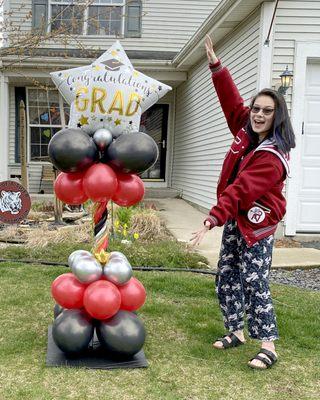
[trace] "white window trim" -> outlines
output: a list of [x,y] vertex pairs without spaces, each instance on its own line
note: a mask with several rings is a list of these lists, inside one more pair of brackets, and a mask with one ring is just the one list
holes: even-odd
[[[122,7],[122,25],[121,36],[124,36],[125,32],[125,9],[126,7],[125,0],[123,0],[122,3],[112,3],[110,0],[110,4],[106,3],[107,4],[95,3],[93,0],[92,4],[88,5],[85,10],[84,17],[84,21],[82,33],[78,35],[82,38],[116,38],[118,35],[91,35],[87,34],[88,30],[89,6],[115,6]],[[49,0],[48,5],[48,13],[47,33],[51,33],[51,23],[50,23],[52,16],[51,8],[52,10],[52,5],[70,5],[71,3],[63,0],[60,2],[56,0]],[[78,5],[82,5],[79,2]]]
[[296,139],[296,147],[290,153],[291,161],[290,159],[291,178],[287,180],[287,189],[286,193],[287,203],[287,209],[285,225],[285,234],[293,237],[296,233],[298,214],[297,216],[298,197],[301,179],[301,160],[302,144],[301,131],[304,118],[305,84],[306,86],[306,72],[308,59],[320,59],[320,42],[301,41],[296,42],[295,53],[295,60],[294,69],[291,120]]
[[[38,124],[30,124],[29,121],[29,98],[28,91],[31,90],[40,89],[37,87],[26,87],[26,110],[27,132],[27,163],[31,165],[51,164],[49,163],[51,162],[41,161],[35,161],[31,160],[31,132],[30,127],[34,127],[51,128],[53,127],[62,129],[66,126],[65,121],[64,110],[63,106],[64,102],[62,97],[60,93],[58,91],[59,97],[59,105],[60,111],[61,125]],[[57,89],[53,88],[48,89],[57,91]],[[61,110],[63,111],[61,114]]]

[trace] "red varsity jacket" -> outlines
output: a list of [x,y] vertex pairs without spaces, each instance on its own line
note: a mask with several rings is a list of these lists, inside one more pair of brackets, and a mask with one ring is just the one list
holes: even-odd
[[[233,219],[237,221],[238,227],[248,246],[253,246],[257,241],[274,233],[278,223],[285,215],[286,201],[282,193],[284,182],[289,171],[288,162],[288,157],[280,152],[270,139],[265,140],[257,147],[246,154],[250,143],[245,127],[248,121],[250,110],[246,107],[237,89],[227,68],[221,66],[220,61],[210,67],[212,74],[212,80],[214,85],[229,127],[234,139],[224,161],[217,188],[217,204],[212,207],[206,220],[210,222],[210,229],[216,226],[222,226],[229,220]],[[238,170],[234,179],[234,170],[238,165]]]

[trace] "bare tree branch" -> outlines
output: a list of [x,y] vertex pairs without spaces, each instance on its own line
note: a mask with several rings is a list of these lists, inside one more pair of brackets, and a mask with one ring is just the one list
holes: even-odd
[[[23,30],[26,24],[32,26],[32,11],[28,11],[20,18],[19,22],[13,21],[13,16],[17,13],[21,13],[26,7],[26,3],[21,3],[17,8],[3,11],[3,19],[0,23],[0,32],[3,31],[3,37],[7,46],[0,48],[0,61],[2,60],[2,65],[0,64],[0,71],[11,71],[23,77],[34,85],[48,91],[48,86],[43,84],[36,79],[24,74],[21,65],[39,54],[45,49],[47,50],[46,57],[63,57],[66,59],[70,58],[70,50],[79,49],[83,58],[89,58],[93,57],[93,52],[100,50],[99,44],[87,48],[83,42],[83,31],[80,33],[75,33],[79,28],[79,22],[83,28],[84,24],[98,32],[101,27],[101,22],[110,20],[112,12],[120,6],[113,5],[101,5],[105,11],[101,14],[101,8],[98,15],[91,16],[87,11],[88,7],[93,6],[94,0],[84,0],[76,4],[72,3],[67,5],[61,6],[61,10],[54,15],[50,20],[42,20],[39,28],[27,31]],[[63,23],[63,15],[72,8],[72,17],[67,24]],[[75,17],[74,8],[72,7],[77,7],[78,14],[84,17],[80,19]],[[118,33],[114,36],[119,39],[122,35]],[[4,4],[4,0],[0,0],[0,6]],[[128,0],[126,5],[135,0]],[[55,50],[49,47],[54,44]],[[61,52],[57,56],[58,48]],[[46,71],[41,64],[40,68]],[[53,25],[57,28],[52,29]],[[87,34],[88,37],[92,36]]]

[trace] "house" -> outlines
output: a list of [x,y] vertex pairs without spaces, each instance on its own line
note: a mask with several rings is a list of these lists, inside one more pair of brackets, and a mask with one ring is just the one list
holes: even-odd
[[[158,142],[161,155],[159,163],[143,177],[147,186],[176,188],[181,192],[184,199],[204,209],[209,209],[214,202],[217,182],[224,157],[231,140],[225,121],[213,89],[203,45],[205,34],[210,34],[223,64],[228,66],[244,99],[248,102],[253,94],[263,87],[279,88],[281,74],[287,66],[293,73],[293,83],[285,94],[296,135],[297,145],[291,156],[291,176],[286,183],[287,212],[283,225],[283,234],[291,236],[300,233],[320,233],[320,225],[320,147],[320,59],[320,1],[288,1],[234,0],[206,1],[180,0],[172,3],[166,0],[124,1],[93,1],[82,10],[68,0],[27,0],[23,8],[18,0],[4,1],[4,6],[13,24],[19,25],[20,35],[41,31],[49,37],[32,50],[26,46],[20,53],[3,55],[0,59],[0,128],[1,132],[0,161],[0,180],[14,177],[19,172],[18,107],[20,98],[26,100],[28,142],[29,192],[38,193],[42,167],[46,162],[46,147],[51,136],[68,121],[68,108],[56,90],[44,90],[41,86],[52,85],[49,78],[49,71],[86,65],[119,38],[135,68],[173,87],[173,91],[142,116],[141,126]],[[72,24],[72,33],[60,36],[58,31],[72,19],[77,21]],[[113,7],[105,18],[108,7]],[[6,43],[10,48],[10,37]]]

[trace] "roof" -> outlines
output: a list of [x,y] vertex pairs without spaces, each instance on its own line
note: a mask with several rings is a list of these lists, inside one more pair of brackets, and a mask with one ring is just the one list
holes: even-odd
[[235,29],[241,22],[252,14],[265,0],[222,0],[180,51],[174,58],[172,62],[175,67],[179,69],[182,68],[189,69],[205,56],[204,43],[204,39],[206,34],[210,35],[216,45]]

